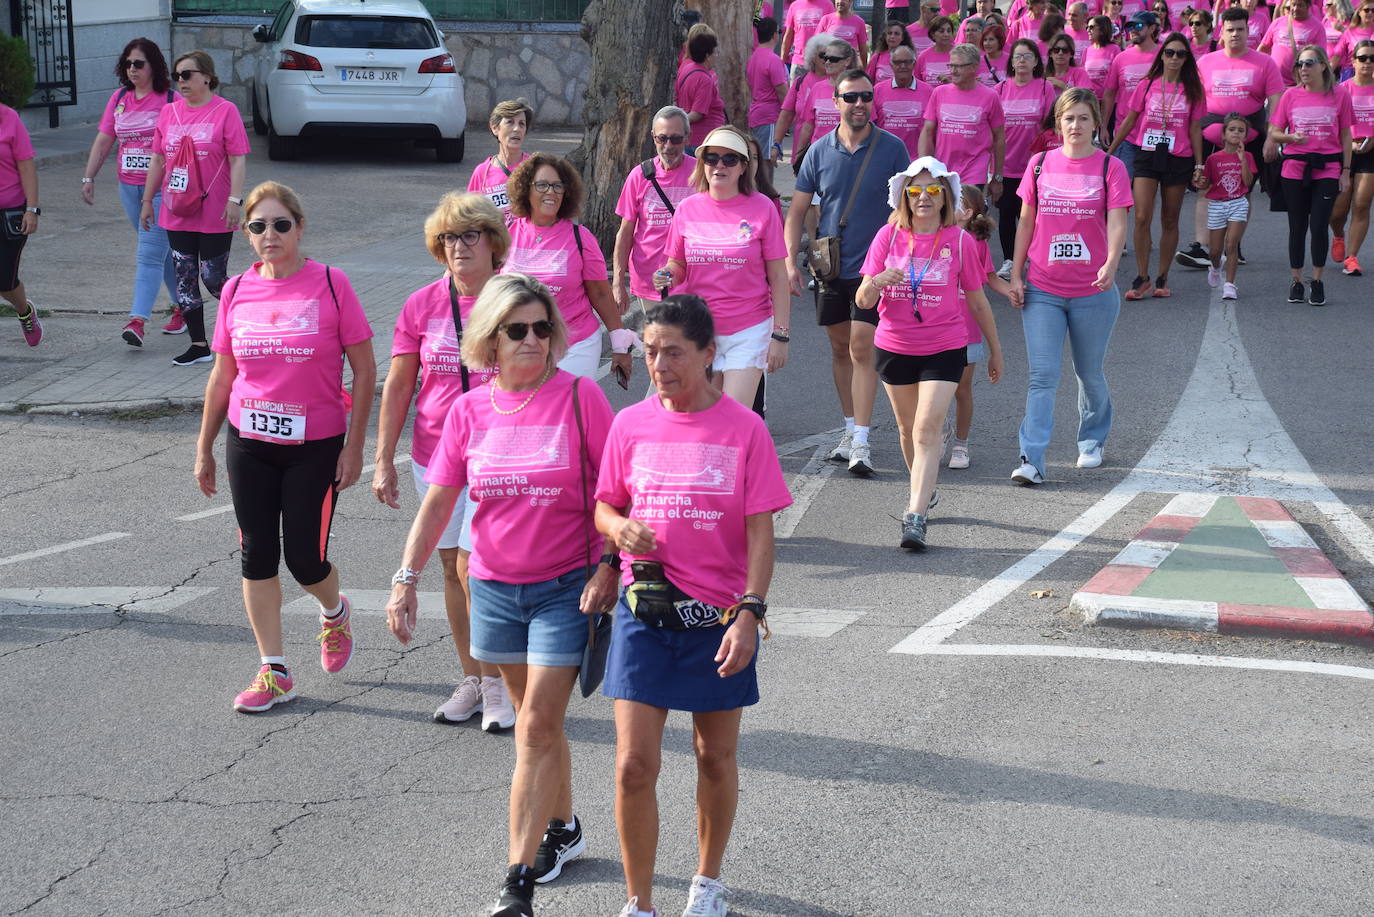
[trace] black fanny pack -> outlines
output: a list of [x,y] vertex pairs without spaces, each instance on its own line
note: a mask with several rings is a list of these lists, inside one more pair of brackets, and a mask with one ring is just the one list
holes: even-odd
[[662,563],[650,561],[635,561],[631,565],[634,582],[626,588],[626,601],[634,617],[648,627],[678,631],[721,626],[723,622],[723,609],[691,597],[667,579]]

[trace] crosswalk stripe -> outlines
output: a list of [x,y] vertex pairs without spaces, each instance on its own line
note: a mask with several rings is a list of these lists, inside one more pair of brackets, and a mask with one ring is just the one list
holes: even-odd
[[138,587],[73,587],[10,589],[0,590],[0,615],[85,614],[109,614],[116,610],[146,613],[163,613],[217,591],[216,587],[156,586]]

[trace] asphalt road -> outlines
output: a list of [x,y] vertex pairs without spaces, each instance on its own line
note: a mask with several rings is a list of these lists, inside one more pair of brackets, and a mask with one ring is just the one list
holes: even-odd
[[[1167,452],[1174,490],[1293,494],[1288,507],[1364,596],[1374,595],[1368,354],[1373,344],[1367,279],[1329,276],[1327,308],[1287,305],[1283,217],[1259,211],[1246,239],[1240,301],[1204,348],[1212,302],[1202,272],[1174,269],[1172,299],[1124,304],[1109,360],[1117,420],[1101,470],[1074,469],[1072,377],[1061,389],[1047,485],[1025,490],[1009,484],[1024,396],[1025,356],[1016,313],[994,300],[1008,363],[1001,384],[978,383],[970,470],[942,472],[929,552],[911,556],[896,548],[906,486],[889,409],[880,404],[874,441],[879,474],[865,481],[816,462],[817,435],[839,426],[824,340],[798,301],[790,364],[770,382],[769,423],[802,508],[783,517],[772,593],[781,631],[762,648],[762,702],[744,715],[741,806],[724,873],[735,915],[1090,914],[1353,914],[1374,904],[1363,865],[1374,844],[1374,812],[1364,780],[1371,767],[1368,648],[1307,641],[1090,628],[1068,615],[1068,600],[1169,498],[1161,490],[1130,487]],[[511,738],[429,722],[457,675],[443,620],[424,617],[417,643],[403,651],[360,601],[354,661],[337,677],[318,671],[311,606],[289,605],[285,623],[300,699],[264,716],[238,716],[228,704],[257,666],[242,607],[232,515],[193,516],[229,503],[200,497],[191,479],[196,414],[127,418],[0,415],[0,682],[17,689],[0,718],[0,912],[20,914],[486,914],[503,870]],[[419,236],[424,215],[490,148],[474,136],[460,169],[403,146],[335,147],[288,165],[250,157],[249,181],[276,177],[303,194],[310,254],[370,278],[365,303],[383,340],[404,294],[436,276]],[[59,358],[77,364],[115,349],[125,299],[133,250],[110,183],[92,212],[78,204],[77,165],[43,170],[45,227],[23,262],[36,300],[66,309],[49,319],[50,341],[28,353],[12,327],[0,345],[0,383]],[[597,697],[570,706],[576,804],[591,850],[535,898],[539,914],[614,915],[625,900],[612,814],[614,733],[609,702]],[[416,504],[404,486],[401,512],[378,505],[361,485],[342,496],[331,548],[348,592],[385,591]],[[690,722],[670,718],[660,789],[659,913],[677,914],[695,863]],[[1229,387],[1187,389],[1199,362],[1219,354],[1256,379],[1259,394]],[[1274,423],[1227,423],[1231,405],[1268,401]],[[1059,556],[1040,549],[1085,517],[1094,523]],[[151,335],[146,359],[170,357],[183,342]],[[1349,510],[1342,525],[1317,496],[1323,486]],[[248,246],[237,241],[233,269],[248,266]],[[606,388],[617,408],[631,396]]]

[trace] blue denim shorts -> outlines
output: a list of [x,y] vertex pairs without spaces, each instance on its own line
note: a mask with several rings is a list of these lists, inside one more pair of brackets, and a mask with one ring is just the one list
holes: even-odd
[[588,633],[587,618],[579,610],[580,598],[587,580],[586,572],[580,567],[544,582],[520,584],[469,578],[471,598],[471,653],[476,660],[496,664],[523,664],[552,667],[580,665]]

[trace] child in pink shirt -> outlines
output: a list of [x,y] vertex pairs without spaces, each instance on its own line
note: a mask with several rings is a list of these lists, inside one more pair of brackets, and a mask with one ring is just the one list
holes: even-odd
[[1222,122],[1224,147],[1209,156],[1205,165],[1205,176],[1210,185],[1206,193],[1211,265],[1208,271],[1208,284],[1214,288],[1221,284],[1220,267],[1223,251],[1227,258],[1225,285],[1222,299],[1233,300],[1237,298],[1236,275],[1239,263],[1239,245],[1248,221],[1249,205],[1248,195],[1257,173],[1254,157],[1244,149],[1250,123],[1242,116],[1235,115]]

